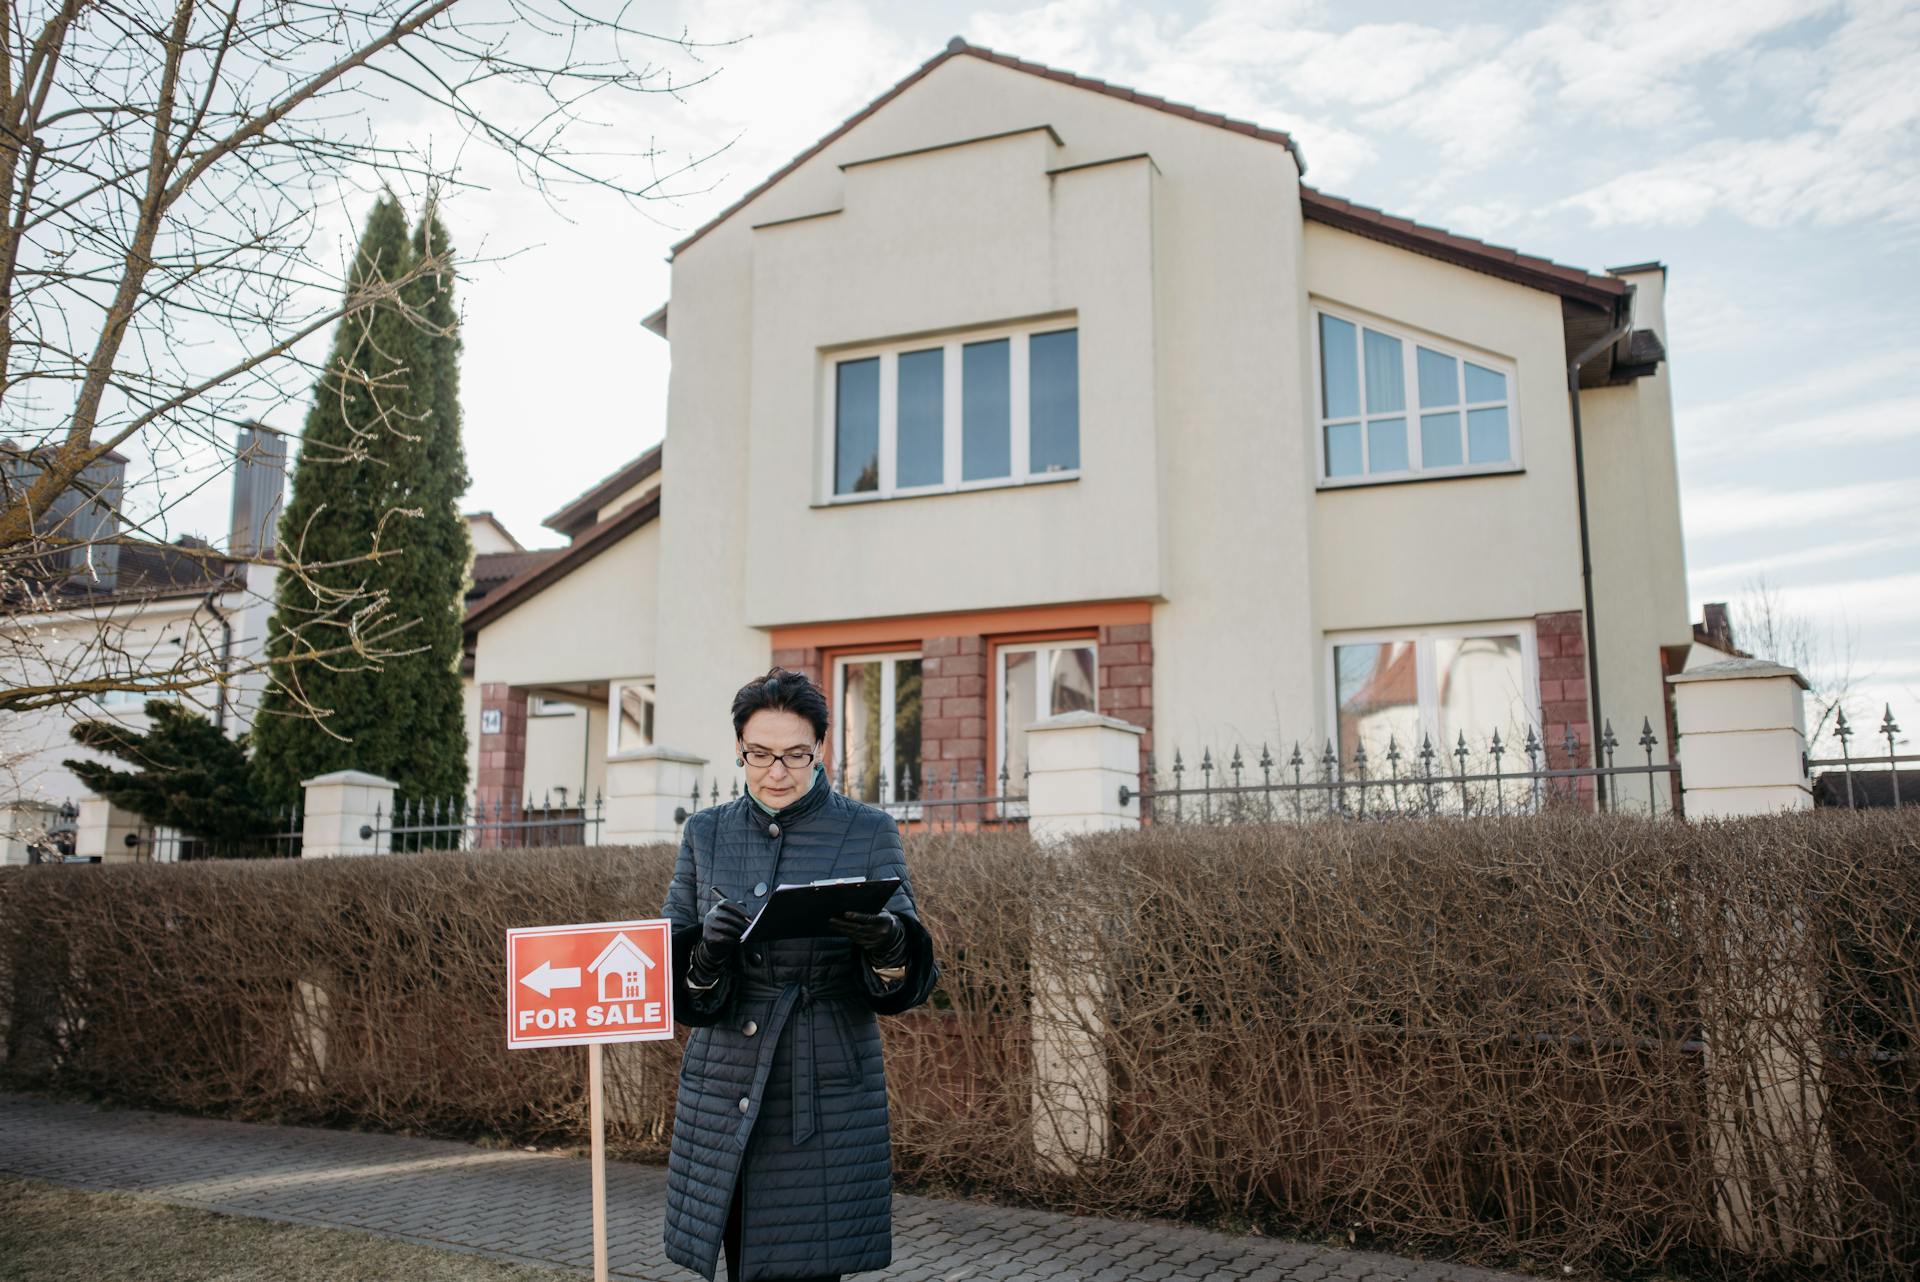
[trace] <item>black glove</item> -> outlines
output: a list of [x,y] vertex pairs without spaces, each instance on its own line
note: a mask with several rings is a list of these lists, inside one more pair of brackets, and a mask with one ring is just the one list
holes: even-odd
[[740,937],[751,921],[741,905],[724,897],[713,904],[702,920],[702,935],[690,961],[690,968],[698,972],[701,978],[715,977],[723,973],[738,948]]
[[884,910],[877,913],[844,912],[831,919],[828,928],[862,948],[872,965],[896,965],[905,958],[906,930],[896,915]]

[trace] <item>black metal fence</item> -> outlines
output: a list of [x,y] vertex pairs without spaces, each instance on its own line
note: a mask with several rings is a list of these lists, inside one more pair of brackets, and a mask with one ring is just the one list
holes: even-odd
[[1864,735],[1849,722],[1843,709],[1837,713],[1833,733],[1841,748],[1839,757],[1810,758],[1806,764],[1810,775],[1816,768],[1839,768],[1829,774],[1814,776],[1814,797],[1817,804],[1850,808],[1895,808],[1920,805],[1920,769],[1902,769],[1903,765],[1920,766],[1920,754],[1899,752],[1901,730],[1888,703],[1878,726],[1864,736],[1867,744],[1876,746],[1883,740],[1887,751],[1854,755],[1851,743]]
[[177,862],[210,859],[269,858],[293,858],[301,855],[304,818],[299,805],[275,809],[268,831],[248,837],[206,838],[175,829],[146,826],[124,838],[138,858],[154,862]]
[[1551,752],[1532,726],[1517,745],[1496,730],[1476,747],[1460,731],[1452,748],[1436,747],[1429,734],[1411,751],[1390,736],[1384,749],[1370,755],[1363,739],[1344,761],[1329,738],[1316,757],[1296,741],[1287,757],[1277,760],[1265,744],[1255,760],[1237,746],[1224,761],[1208,748],[1197,765],[1189,765],[1178,750],[1166,776],[1149,755],[1141,789],[1120,786],[1122,806],[1138,797],[1145,823],[1301,822],[1323,819],[1353,820],[1526,814],[1559,808],[1603,809],[1657,815],[1677,815],[1679,765],[1655,759],[1661,741],[1645,718],[1634,745],[1623,745],[1608,722],[1599,740],[1599,762],[1592,761],[1587,745],[1569,730]]
[[520,802],[458,798],[401,802],[390,815],[377,807],[374,820],[360,828],[362,840],[372,840],[378,849],[398,853],[432,850],[466,850],[597,845],[604,820],[604,798],[597,793],[590,807],[584,803],[584,796],[570,803],[563,791],[557,804],[550,792],[537,803],[531,796]]
[[[983,765],[976,763],[971,779],[964,776],[957,764],[950,765],[944,776],[936,767],[917,779],[910,767],[903,767],[897,782],[883,772],[861,778],[851,777],[842,762],[834,779],[836,791],[881,807],[898,821],[904,835],[1024,825],[1028,818],[1025,769],[1018,794],[1011,790],[1012,776],[1003,766],[991,788]],[[743,786],[737,777],[723,796],[717,780],[694,784],[686,804],[675,809],[677,824],[706,808],[739,799]]]

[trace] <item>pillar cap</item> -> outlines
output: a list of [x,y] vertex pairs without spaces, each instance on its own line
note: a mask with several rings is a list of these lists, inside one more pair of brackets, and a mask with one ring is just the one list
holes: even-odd
[[1739,657],[1730,657],[1701,667],[1669,676],[1666,680],[1671,684],[1684,684],[1697,682],[1742,679],[1791,678],[1803,689],[1811,689],[1808,680],[1795,668],[1768,660]]
[[1051,716],[1032,723],[1028,728],[1029,733],[1050,730],[1061,730],[1091,727],[1104,727],[1139,735],[1144,733],[1143,728],[1120,719],[1084,710],[1079,710]]
[[707,765],[708,759],[687,751],[659,745],[652,745],[646,747],[631,749],[607,755],[606,760],[609,764],[627,762],[659,760],[694,765]]
[[368,772],[348,769],[326,773],[302,781],[302,788],[323,784],[333,784],[392,788],[397,789],[396,782]]

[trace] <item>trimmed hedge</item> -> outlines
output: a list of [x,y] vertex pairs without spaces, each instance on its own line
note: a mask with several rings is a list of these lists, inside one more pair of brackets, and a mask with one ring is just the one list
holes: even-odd
[[[934,1006],[886,1024],[898,1167],[907,1182],[1068,1209],[1191,1216],[1589,1271],[1679,1269],[1703,1275],[1907,1277],[1920,1265],[1920,812],[1808,815],[1716,825],[1565,815],[1499,821],[1161,829],[1085,839],[1065,853],[1040,853],[1019,834],[917,837],[908,855],[946,973]],[[586,1131],[582,1052],[504,1050],[503,931],[510,926],[654,915],[663,897],[673,851],[652,846],[282,863],[15,869],[0,877],[0,1009],[11,1081],[228,1116],[569,1143]],[[1106,1156],[1066,1175],[1035,1158],[1030,982],[1069,969],[1105,977],[1083,1031],[1102,1045],[1111,1090]],[[676,1042],[614,1047],[609,1055],[611,1143],[629,1156],[665,1153],[678,1063]]]

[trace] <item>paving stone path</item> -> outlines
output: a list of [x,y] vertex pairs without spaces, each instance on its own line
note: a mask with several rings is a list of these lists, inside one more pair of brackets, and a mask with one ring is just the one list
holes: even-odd
[[[0,1093],[0,1173],[93,1189],[124,1192],[225,1213],[328,1227],[350,1227],[421,1243],[532,1263],[591,1269],[588,1164],[582,1158],[477,1148],[459,1143],[302,1128],[261,1126],[87,1106]],[[1514,1275],[1149,1222],[1105,1220],[902,1195],[895,1197],[895,1262],[882,1273],[860,1275],[890,1282],[1156,1282],[1174,1279],[1240,1279],[1246,1282],[1523,1282]],[[617,1278],[685,1282],[698,1276],[666,1261],[660,1247],[664,1168],[610,1162],[608,1193],[610,1264]]]

